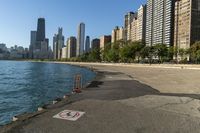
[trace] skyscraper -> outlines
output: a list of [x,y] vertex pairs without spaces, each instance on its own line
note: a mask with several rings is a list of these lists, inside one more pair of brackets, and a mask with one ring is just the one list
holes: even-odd
[[40,18],[38,19],[37,28],[37,38],[36,36],[37,40],[38,41],[44,41],[45,39],[45,19],[44,18]]
[[104,49],[105,45],[111,43],[111,36],[109,35],[106,36],[105,34],[104,36],[100,37],[100,48],[103,49]]
[[175,10],[174,29],[174,46],[180,49],[181,48],[185,49],[190,48],[191,45],[197,41],[199,41],[200,39],[200,0],[177,0],[175,4]]
[[133,20],[131,24],[131,38],[130,40],[134,42],[135,41],[140,41],[144,43],[145,41],[146,24],[146,5],[141,5],[140,8],[139,8],[137,13],[135,13]]
[[29,52],[29,58],[31,58],[32,60],[33,56],[33,51],[35,47],[36,43],[36,39],[37,31],[31,31],[31,35],[30,39],[31,37],[30,41]]
[[85,53],[89,52],[90,50],[90,37],[88,36],[86,36],[85,47]]
[[145,43],[145,38],[146,32],[145,34],[146,30],[146,5],[141,5],[139,9],[138,8],[137,21],[137,30],[136,41],[143,41],[141,42]]
[[84,23],[80,23],[78,27],[78,31],[77,42],[77,53],[76,51],[77,56],[79,56],[83,54],[84,52],[84,47],[85,33],[85,24]]
[[92,40],[92,45],[91,43],[92,47],[92,50],[96,49],[100,49],[100,39],[97,38]]
[[38,20],[37,27],[37,31],[35,31],[31,32],[31,41],[30,48],[33,49],[32,52],[33,50],[32,54],[32,58],[37,59],[45,59],[49,58],[51,54],[49,50],[49,38],[48,40],[45,36],[45,19],[43,18],[39,18]]
[[138,19],[136,15],[133,19],[133,20],[131,24],[131,35],[129,39],[129,40],[133,41],[137,41],[138,29]]
[[173,15],[174,7],[173,0],[148,0],[147,3],[147,14],[146,33],[146,45],[150,45],[149,46],[157,44],[165,44],[168,46],[172,44],[173,40]]
[[61,54],[62,52],[61,59],[65,59],[69,57],[66,56],[68,55],[68,51],[67,47],[63,47],[62,50]]
[[127,40],[131,40],[131,24],[133,20],[133,18],[134,18],[136,14],[134,12],[130,12],[126,14],[124,18],[124,39]]
[[111,42],[113,43],[120,40],[125,40],[125,31],[123,27],[120,27],[116,26],[115,29],[112,30],[112,38]]
[[53,47],[54,59],[61,59],[62,53],[62,49],[64,46],[64,38],[63,33],[62,35],[63,29],[62,28],[58,28],[58,34],[55,34],[53,38]]
[[76,57],[76,46],[77,42],[76,37],[70,36],[72,37],[68,38],[67,43],[67,51],[68,49],[67,53],[67,57],[69,58]]

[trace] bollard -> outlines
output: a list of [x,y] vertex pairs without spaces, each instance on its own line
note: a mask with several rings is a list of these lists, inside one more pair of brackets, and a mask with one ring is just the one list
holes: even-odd
[[81,90],[83,86],[83,85],[82,81],[83,83],[82,79],[82,75],[81,74],[77,74],[74,79],[74,85],[72,94],[75,93],[81,93]]

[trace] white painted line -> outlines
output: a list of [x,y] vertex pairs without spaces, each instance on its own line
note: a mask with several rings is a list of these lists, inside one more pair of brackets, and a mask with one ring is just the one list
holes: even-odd
[[76,111],[70,110],[65,110],[61,112],[54,116],[52,117],[54,118],[66,120],[72,121],[76,121],[77,120],[85,114],[85,112]]

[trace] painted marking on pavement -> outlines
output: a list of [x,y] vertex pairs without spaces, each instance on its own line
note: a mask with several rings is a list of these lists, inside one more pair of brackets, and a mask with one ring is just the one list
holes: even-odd
[[52,117],[54,118],[66,120],[72,121],[76,121],[77,120],[85,114],[85,112],[77,111],[69,110],[65,110],[61,112],[54,116]]

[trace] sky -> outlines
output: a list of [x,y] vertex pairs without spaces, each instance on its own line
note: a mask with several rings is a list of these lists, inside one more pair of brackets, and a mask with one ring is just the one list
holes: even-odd
[[50,46],[52,46],[52,39],[54,34],[58,32],[58,27],[63,27],[63,34],[65,37],[65,39],[71,36],[77,36],[77,27],[80,22],[84,22],[86,25],[86,35],[88,35],[92,38],[98,38],[103,35],[107,35],[111,34],[112,29],[116,26],[123,26],[124,16],[127,12],[132,11],[137,11],[141,4],[146,4],[146,0],[0,0],[0,43],[5,43],[8,47],[16,45],[27,47],[29,47],[30,41],[30,30],[37,30],[37,19],[40,17],[44,17],[46,21],[46,37],[50,39]]

